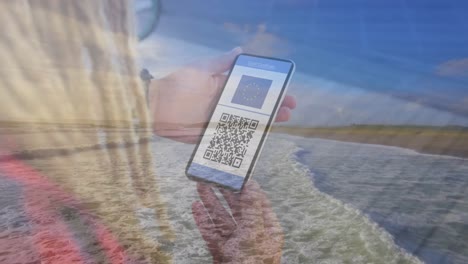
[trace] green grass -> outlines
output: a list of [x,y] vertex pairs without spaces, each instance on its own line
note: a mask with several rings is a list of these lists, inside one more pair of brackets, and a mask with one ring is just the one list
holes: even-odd
[[284,133],[297,136],[337,140],[341,141],[383,145],[401,147],[411,149],[423,153],[445,155],[464,157],[468,157],[468,127],[450,126],[443,127],[431,126],[402,126],[380,125],[351,125],[353,126],[335,127],[310,127],[312,128],[278,126],[273,129],[274,132],[280,133]]

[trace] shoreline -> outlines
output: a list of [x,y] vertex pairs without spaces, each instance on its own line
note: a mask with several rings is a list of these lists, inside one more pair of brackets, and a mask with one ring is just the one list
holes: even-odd
[[468,158],[468,128],[450,127],[396,126],[367,125],[363,126],[356,126],[332,127],[321,127],[307,128],[278,126],[273,128],[272,132],[304,137],[309,138],[317,138],[341,141],[346,142],[387,146],[398,147],[415,151],[422,154],[439,155],[456,157],[461,158]]

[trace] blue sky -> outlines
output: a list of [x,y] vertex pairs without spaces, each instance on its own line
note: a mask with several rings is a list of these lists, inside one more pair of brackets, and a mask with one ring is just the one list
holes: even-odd
[[[446,111],[464,117],[468,117],[468,1],[454,0],[391,0],[275,0],[254,1],[246,0],[228,1],[208,0],[202,1],[180,0],[162,1],[165,16],[175,18],[169,23],[161,23],[160,33],[176,37],[221,49],[227,49],[240,44],[253,53],[290,58],[296,61],[298,71],[322,79],[339,83],[339,87],[356,87],[372,93],[379,93],[438,110]],[[336,96],[341,92],[338,88]]]

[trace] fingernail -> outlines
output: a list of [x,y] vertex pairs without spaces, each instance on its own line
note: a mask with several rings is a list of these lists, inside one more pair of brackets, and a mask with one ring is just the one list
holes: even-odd
[[238,46],[239,47],[235,47],[235,48],[231,50],[231,53],[239,54],[243,52],[242,47]]

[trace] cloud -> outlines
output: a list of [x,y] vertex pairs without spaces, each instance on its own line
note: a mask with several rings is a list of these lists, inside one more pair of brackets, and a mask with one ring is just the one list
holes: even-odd
[[408,101],[405,106],[406,110],[411,111],[415,111],[420,109],[424,106],[419,102],[415,101]]
[[450,60],[439,65],[436,69],[436,74],[440,76],[449,77],[468,77],[468,58],[465,58],[461,59],[456,59]]
[[[459,125],[468,126],[468,119],[466,115],[456,114],[461,112],[461,104],[450,104],[451,109],[456,108],[460,111],[448,111],[441,107],[436,108],[419,96],[404,98],[400,98],[390,94],[380,93],[354,87],[349,85],[304,74],[299,72],[293,78],[289,92],[297,97],[297,108],[293,111],[291,120],[285,125],[305,127],[336,126],[341,126],[355,124],[387,124],[410,125]],[[468,105],[468,97],[461,97],[460,101]],[[437,102],[440,96],[429,102]],[[445,101],[444,105],[449,104]]]

